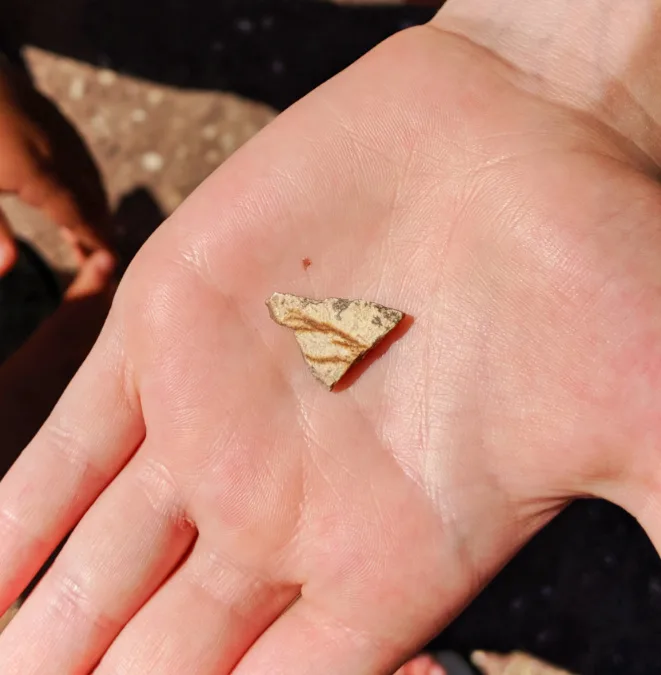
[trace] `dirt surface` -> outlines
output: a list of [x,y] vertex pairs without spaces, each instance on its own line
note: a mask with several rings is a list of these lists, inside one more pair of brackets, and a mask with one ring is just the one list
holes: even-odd
[[56,102],[87,142],[102,171],[112,205],[116,208],[122,198],[140,189],[148,190],[165,214],[170,213],[225,159],[274,118],[275,112],[269,107],[228,93],[208,91],[185,91],[153,83],[29,47],[24,54],[37,86]]

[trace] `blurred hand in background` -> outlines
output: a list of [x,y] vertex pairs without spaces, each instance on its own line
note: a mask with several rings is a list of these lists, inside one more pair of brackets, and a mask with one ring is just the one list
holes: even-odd
[[[75,248],[81,260],[89,253],[109,246],[107,202],[98,171],[81,138],[52,104],[32,87],[26,75],[6,62],[0,64],[0,194],[15,194],[26,203],[39,209],[61,228],[63,233]],[[10,270],[16,259],[17,251],[13,236],[7,219],[0,209],[0,276]]]

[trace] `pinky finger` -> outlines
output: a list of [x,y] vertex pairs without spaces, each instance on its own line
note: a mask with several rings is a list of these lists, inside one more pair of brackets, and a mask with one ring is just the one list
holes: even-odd
[[16,600],[52,553],[82,517],[98,496],[126,464],[142,440],[144,428],[137,398],[126,385],[125,369],[120,344],[110,332],[107,324],[96,346],[44,425],[0,484],[0,560],[3,564],[0,579],[0,615]]

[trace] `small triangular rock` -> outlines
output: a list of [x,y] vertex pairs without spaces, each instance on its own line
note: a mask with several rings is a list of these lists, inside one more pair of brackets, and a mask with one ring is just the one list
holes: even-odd
[[332,298],[320,301],[288,294],[275,293],[267,302],[272,319],[277,323],[293,330],[305,359],[315,377],[330,389],[342,378],[353,364],[362,358],[402,321],[404,313],[367,301]]

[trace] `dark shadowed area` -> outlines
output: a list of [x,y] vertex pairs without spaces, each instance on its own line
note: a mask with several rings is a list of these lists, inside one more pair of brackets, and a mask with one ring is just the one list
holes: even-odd
[[55,3],[38,0],[20,0],[27,3],[19,10],[23,31],[33,44],[126,73],[181,87],[230,90],[281,109],[289,105],[350,64],[378,43],[396,31],[428,20],[435,12],[430,8],[390,6],[344,6],[308,0],[144,0],[65,0]]

